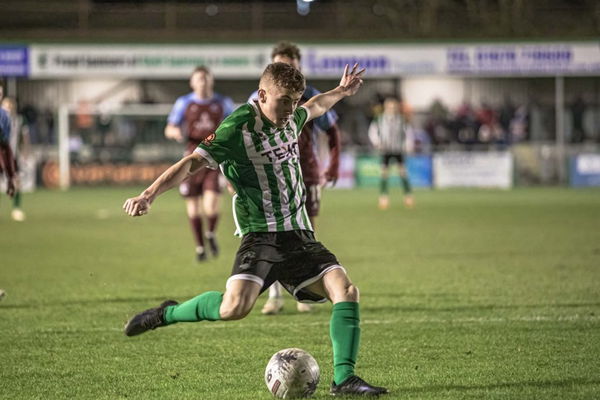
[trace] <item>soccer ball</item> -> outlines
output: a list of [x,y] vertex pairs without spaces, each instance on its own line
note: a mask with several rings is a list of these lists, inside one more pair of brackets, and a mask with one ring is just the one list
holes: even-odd
[[320,377],[320,372],[319,367],[315,359],[308,353],[302,349],[294,348],[287,348],[279,351],[273,355],[267,365],[265,372],[265,381],[269,390],[275,397],[284,399],[299,398],[307,398],[315,393]]

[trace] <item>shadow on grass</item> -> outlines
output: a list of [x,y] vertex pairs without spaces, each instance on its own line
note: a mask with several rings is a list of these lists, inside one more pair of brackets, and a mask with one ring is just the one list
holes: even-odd
[[577,385],[600,385],[600,380],[594,380],[583,378],[570,378],[572,379],[556,380],[528,381],[516,382],[504,382],[486,385],[436,385],[414,388],[397,388],[398,392],[408,394],[431,393],[449,391],[472,391],[483,390],[485,391],[497,389],[524,388],[560,388],[571,387]]

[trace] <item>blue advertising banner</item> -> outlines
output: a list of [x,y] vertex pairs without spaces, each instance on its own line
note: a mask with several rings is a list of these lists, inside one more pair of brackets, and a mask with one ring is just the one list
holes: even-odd
[[[406,165],[408,172],[410,182],[413,187],[428,188],[432,187],[432,157],[429,155],[418,155],[416,156],[410,156],[406,158]],[[356,162],[356,180],[358,186],[367,187],[378,186],[380,182],[381,166],[381,157],[368,155],[369,156],[358,156]],[[400,186],[401,184],[398,173],[397,164],[393,163],[390,165],[389,178],[389,186]]]
[[28,75],[29,67],[28,49],[26,46],[16,45],[0,45],[0,76],[9,77],[20,77]]
[[574,187],[579,187],[600,186],[600,154],[579,154],[579,155],[571,157],[569,161],[570,171],[570,184]]

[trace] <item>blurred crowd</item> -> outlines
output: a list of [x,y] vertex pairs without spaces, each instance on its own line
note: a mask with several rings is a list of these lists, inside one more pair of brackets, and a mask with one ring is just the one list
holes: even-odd
[[507,146],[513,143],[529,140],[529,110],[525,104],[516,105],[508,98],[498,107],[494,107],[486,102],[482,102],[477,108],[468,102],[463,102],[453,113],[438,99],[434,100],[427,112],[424,128],[434,146],[447,145],[451,143],[459,143],[466,146],[473,145],[492,145],[500,147]]

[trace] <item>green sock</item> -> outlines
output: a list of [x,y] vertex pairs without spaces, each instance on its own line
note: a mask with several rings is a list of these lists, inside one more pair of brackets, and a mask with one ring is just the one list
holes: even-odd
[[333,305],[330,326],[330,335],[333,347],[334,369],[334,382],[338,385],[354,374],[354,368],[358,354],[360,339],[360,329],[359,304],[355,302],[341,302]]
[[401,180],[403,188],[405,194],[409,194],[411,191],[411,186],[408,177],[401,177]]
[[13,199],[13,208],[20,208],[21,206],[21,193],[20,191],[16,191],[14,196]]
[[382,178],[380,182],[380,194],[382,194],[383,195],[388,193],[388,182],[387,178]]
[[214,291],[209,291],[176,306],[169,306],[165,308],[164,317],[165,322],[168,324],[179,322],[193,322],[206,320],[211,321],[221,320],[219,311],[223,297],[222,293]]

